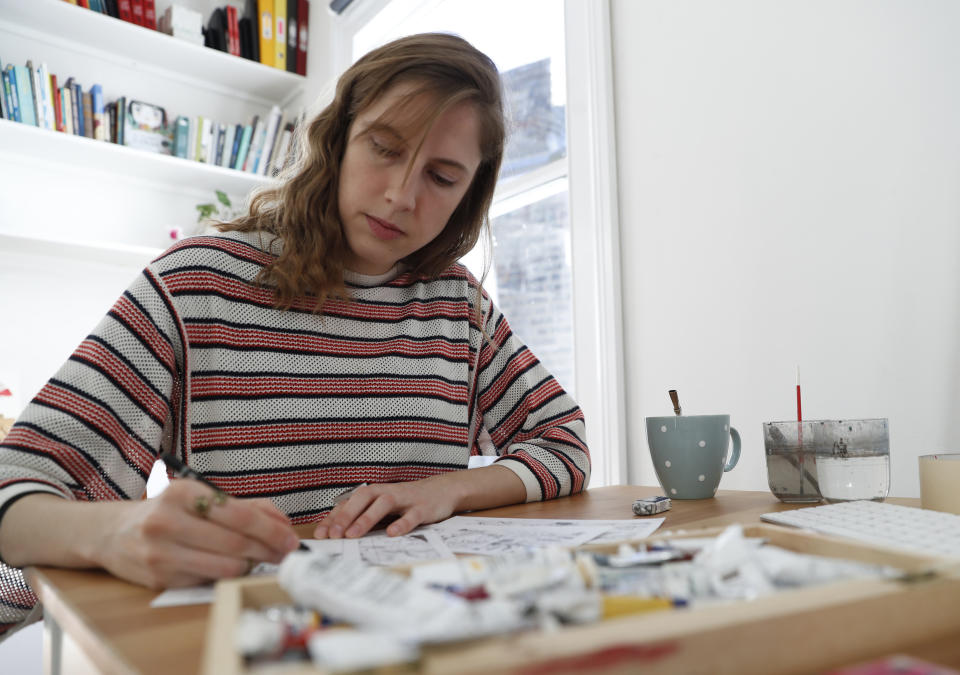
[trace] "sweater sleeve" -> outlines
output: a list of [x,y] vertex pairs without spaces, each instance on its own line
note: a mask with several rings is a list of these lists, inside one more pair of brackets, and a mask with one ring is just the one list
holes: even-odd
[[[50,493],[67,499],[92,501],[141,498],[153,465],[162,447],[181,435],[172,433],[182,421],[182,398],[179,393],[184,361],[183,334],[170,298],[149,267],[136,280],[25,409],[0,445],[0,520],[14,501],[30,493]],[[19,571],[0,563],[0,634],[19,627],[37,601]]]
[[525,484],[528,502],[550,499],[580,492],[588,485],[590,473],[590,456],[585,440],[584,416],[576,402],[512,331],[506,319],[491,302],[486,313],[487,336],[481,342],[477,372],[478,381],[477,410],[499,456],[496,463],[514,471]]

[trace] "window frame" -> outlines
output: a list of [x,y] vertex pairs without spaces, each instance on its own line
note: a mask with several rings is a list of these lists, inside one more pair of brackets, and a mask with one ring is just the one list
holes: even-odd
[[[610,16],[609,0],[564,0],[567,107],[567,173],[570,224],[576,397],[586,417],[588,441],[593,463],[591,486],[623,484],[627,477],[624,364],[622,330],[618,200]],[[331,50],[336,78],[352,63],[353,36],[389,4],[391,0],[370,0],[352,3],[333,23]],[[505,179],[495,192],[493,212],[497,212],[497,203],[516,197],[521,186],[533,186],[562,177],[553,163],[516,179]],[[419,8],[424,9],[438,0],[423,0]],[[327,91],[332,99],[332,86]]]

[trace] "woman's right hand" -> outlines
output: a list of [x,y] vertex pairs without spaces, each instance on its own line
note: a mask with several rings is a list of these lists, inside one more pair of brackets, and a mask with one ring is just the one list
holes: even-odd
[[[117,576],[151,588],[160,588],[195,585],[220,578],[242,576],[258,562],[278,563],[299,545],[299,539],[288,519],[267,499],[239,499],[231,497],[218,501],[210,487],[195,480],[175,480],[156,498],[134,502],[100,503],[102,507],[115,506],[91,552],[97,564]],[[198,500],[206,500],[207,509],[198,508]]]

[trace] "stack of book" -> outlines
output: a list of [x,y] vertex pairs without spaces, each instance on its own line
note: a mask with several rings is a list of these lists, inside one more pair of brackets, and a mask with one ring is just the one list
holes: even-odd
[[280,108],[275,105],[266,117],[254,116],[249,124],[226,125],[208,118],[179,116],[175,121],[173,139],[174,147],[173,154],[179,157],[260,175],[275,176],[286,164],[292,154],[292,136],[299,119],[285,118]]
[[157,30],[157,23],[155,7],[155,0],[64,0],[70,4],[76,5],[126,21],[153,30]]
[[[236,6],[229,4],[214,9],[205,27],[193,28],[192,16],[197,13],[185,6],[174,4],[168,6],[158,25],[155,8],[155,0],[65,0],[65,1],[183,39],[293,73],[305,76],[308,44],[309,0],[246,0],[242,18]],[[191,25],[177,19],[178,15]]]
[[170,126],[165,108],[122,96],[110,102],[106,102],[101,84],[94,84],[86,91],[72,76],[60,85],[56,74],[51,73],[44,62],[35,67],[29,59],[23,67],[10,64],[0,70],[0,118],[46,129],[126,146],[155,153],[167,154],[260,175],[273,176],[285,165],[292,153],[292,135],[298,119],[284,116],[280,108],[275,106],[265,117],[255,116],[248,125],[227,125],[208,118],[179,116]]

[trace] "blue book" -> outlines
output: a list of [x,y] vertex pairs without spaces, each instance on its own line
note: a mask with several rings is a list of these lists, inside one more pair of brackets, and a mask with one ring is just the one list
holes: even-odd
[[106,126],[104,116],[105,110],[101,84],[93,84],[90,89],[93,118],[92,122],[93,126],[93,132],[92,137],[97,140],[105,140],[106,134]]
[[182,115],[176,118],[174,125],[174,149],[173,154],[178,157],[187,159],[189,146],[190,129],[189,118]]
[[235,127],[235,131],[231,150],[227,166],[232,168],[235,166],[241,143],[243,132],[243,126],[238,124]]
[[20,109],[20,122],[34,126],[38,126],[33,93],[32,78],[28,69],[24,66],[14,66],[13,71],[14,78],[11,84],[15,84],[18,102]]
[[5,71],[0,70],[0,101],[2,101],[2,118],[13,120],[11,104],[7,90],[8,77]]
[[83,102],[82,89],[80,84],[74,82],[73,87],[74,96],[73,103],[77,112],[78,120],[78,126],[76,132],[77,135],[84,136],[86,135],[86,128],[87,120],[85,119]]
[[250,146],[253,129],[252,125],[246,125],[243,131],[236,161],[232,168],[242,171]]
[[8,96],[10,103],[10,108],[12,115],[11,119],[17,122],[21,121],[19,104],[14,81],[13,67],[9,64],[3,73],[4,81],[3,79],[4,93]]

